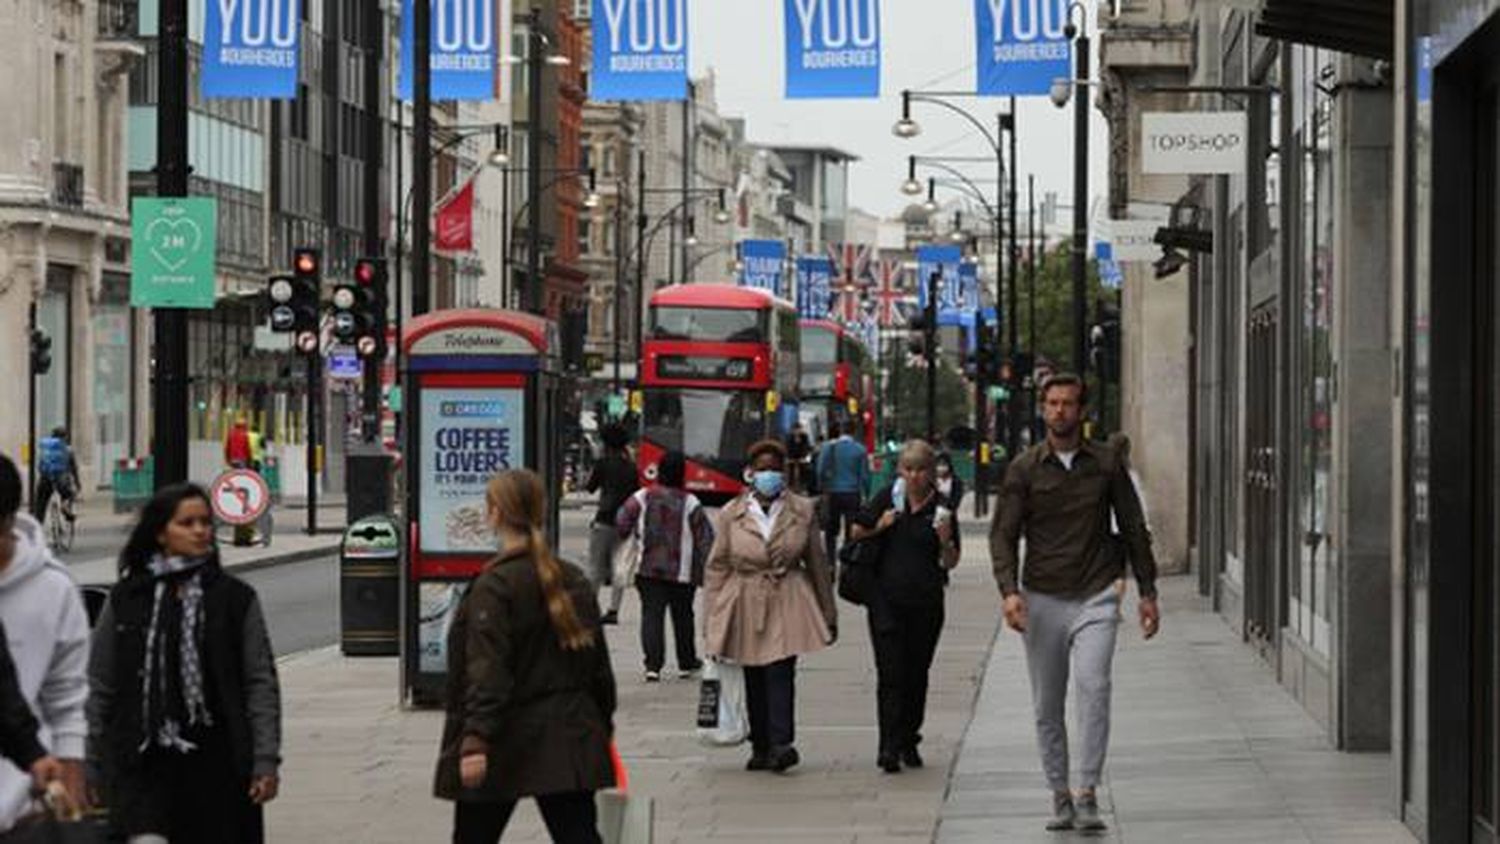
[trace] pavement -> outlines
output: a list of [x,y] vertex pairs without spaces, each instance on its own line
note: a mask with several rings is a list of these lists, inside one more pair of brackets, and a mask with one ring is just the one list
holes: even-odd
[[[839,643],[800,662],[797,682],[799,767],[784,775],[743,771],[749,748],[712,749],[699,744],[695,731],[697,682],[682,680],[644,684],[638,634],[638,601],[628,594],[619,627],[606,628],[619,689],[617,742],[630,774],[632,794],[655,801],[655,842],[749,841],[806,842],[930,842],[942,807],[948,771],[972,711],[982,669],[996,630],[996,602],[979,525],[965,532],[966,554],[949,595],[949,620],[935,663],[923,748],[928,767],[891,776],[876,769],[874,670],[862,610],[842,603]],[[279,841],[429,842],[447,839],[452,806],[429,796],[442,719],[439,712],[404,710],[398,702],[398,666],[394,658],[343,658],[334,647],[286,658],[280,665],[285,710],[283,788],[267,815],[269,838]],[[505,841],[548,841],[532,803],[522,803]],[[582,529],[566,531],[562,552],[570,557],[583,547]]]
[[[1143,641],[1130,600],[1114,664],[1112,736],[1104,783],[1098,793],[1110,831],[1088,840],[1124,842],[1359,842],[1365,844],[1416,840],[1394,817],[1391,757],[1385,753],[1354,754],[1335,751],[1317,723],[1277,684],[1269,666],[1254,655],[1196,591],[1196,575],[1162,580],[1163,629],[1157,640]],[[953,770],[935,840],[949,844],[1068,841],[1084,835],[1047,833],[1042,828],[1051,806],[1038,761],[1021,637],[1006,631],[996,640],[972,721]]]

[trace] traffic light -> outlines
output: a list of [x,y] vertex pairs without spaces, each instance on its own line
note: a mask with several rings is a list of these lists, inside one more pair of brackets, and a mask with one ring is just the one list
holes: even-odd
[[296,313],[294,302],[296,291],[296,281],[293,277],[285,275],[275,275],[268,278],[267,291],[267,298],[269,306],[269,322],[272,331],[284,333],[294,331],[296,326]]
[[387,264],[384,258],[366,257],[356,260],[354,271],[354,281],[359,294],[363,330],[355,340],[356,351],[362,357],[368,359],[383,360],[386,352],[386,336],[388,303]]
[[46,375],[50,370],[52,361],[51,354],[52,340],[46,332],[39,328],[32,328],[30,336],[30,366],[32,375]]
[[319,328],[321,277],[321,257],[318,249],[308,248],[294,249],[293,258],[292,292],[289,302],[292,312],[291,331],[295,333],[294,341],[296,350],[307,355],[319,351]]

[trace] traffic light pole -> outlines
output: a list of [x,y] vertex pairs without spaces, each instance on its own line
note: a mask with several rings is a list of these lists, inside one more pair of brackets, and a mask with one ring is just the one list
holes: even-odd
[[926,358],[927,392],[927,433],[929,441],[934,443],[938,441],[936,414],[936,348],[937,328],[936,323],[938,311],[937,304],[938,285],[941,278],[941,268],[931,274],[928,281],[927,304],[924,325],[926,335],[924,339],[924,353]]
[[[155,373],[152,388],[154,483],[156,489],[188,480],[188,373],[187,312],[179,308],[153,308]],[[157,78],[157,144],[156,185],[159,197],[185,197],[188,193],[188,0],[160,0],[158,9],[159,63]]]
[[306,445],[307,501],[306,534],[313,535],[317,534],[318,481],[321,444],[321,412],[323,385],[322,357],[319,350],[305,356],[307,361],[307,440]]
[[[1018,170],[1016,108],[1016,99],[1013,95],[1010,99],[1010,134],[1009,206],[1008,309],[1009,359],[1011,368],[1010,395],[1007,406],[1007,451],[1009,459],[1014,459],[1020,449],[1021,411],[1021,368],[1016,365],[1019,352],[1019,297],[1017,179]],[[997,195],[1002,188],[997,186]]]
[[[381,99],[382,55],[385,38],[382,0],[364,0],[366,58],[364,63],[365,123],[366,142],[364,150],[363,191],[364,252],[367,256],[384,258],[385,244],[381,234],[381,170],[385,138],[384,105]],[[365,443],[375,443],[379,436],[381,401],[381,383],[385,360],[366,359],[362,389],[362,432]],[[387,292],[383,289],[376,293],[379,303],[387,300]],[[376,282],[384,287],[388,282],[385,274],[381,274]]]
[[34,509],[35,503],[36,475],[36,448],[37,444],[36,427],[37,388],[36,381],[35,346],[37,311],[37,306],[34,295],[28,309],[28,346],[29,350],[27,368],[28,375],[27,458],[27,507]]

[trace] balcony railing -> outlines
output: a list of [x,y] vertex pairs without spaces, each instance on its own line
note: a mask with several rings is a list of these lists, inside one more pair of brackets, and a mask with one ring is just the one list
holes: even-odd
[[82,166],[68,163],[58,162],[53,164],[53,201],[58,205],[70,207],[79,207],[83,206],[84,188],[84,172]]
[[133,39],[138,37],[139,0],[98,0],[98,35],[101,40]]

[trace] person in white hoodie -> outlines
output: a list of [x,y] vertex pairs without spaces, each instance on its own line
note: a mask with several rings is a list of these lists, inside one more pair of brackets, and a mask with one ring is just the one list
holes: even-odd
[[[20,512],[20,474],[9,459],[0,454],[0,528],[10,526],[0,544],[0,619],[22,697],[38,720],[37,739],[50,756],[60,760],[61,779],[75,805],[84,805],[85,781],[83,764],[87,727],[86,716],[89,622],[72,576],[49,552],[39,525],[30,515]],[[35,806],[30,793],[36,780],[35,769],[26,773],[11,760],[0,761],[0,830],[7,830]]]

